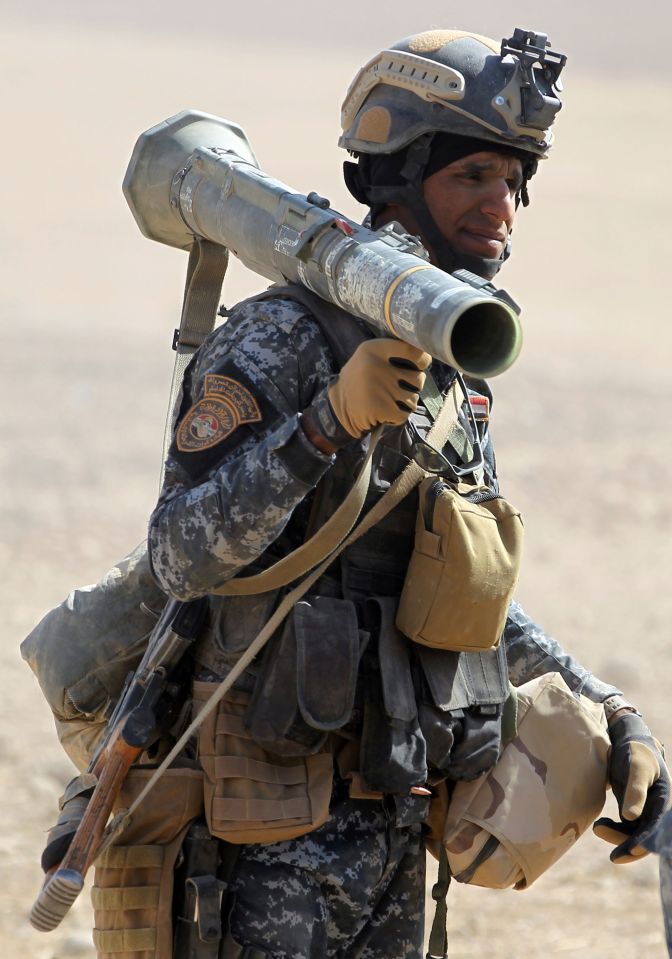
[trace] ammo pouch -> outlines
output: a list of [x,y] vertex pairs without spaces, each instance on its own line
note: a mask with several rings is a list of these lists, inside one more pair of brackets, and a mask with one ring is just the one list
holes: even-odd
[[428,775],[426,745],[419,723],[413,679],[411,671],[409,643],[394,626],[395,598],[380,598],[367,601],[366,605],[367,625],[371,625],[372,639],[364,655],[363,674],[364,717],[360,751],[360,773],[366,789],[407,796],[411,787],[425,783]]
[[422,677],[422,690],[419,709],[420,726],[427,745],[427,757],[429,768],[452,780],[471,781],[491,769],[497,761],[501,752],[503,720],[512,701],[504,647],[500,646],[482,652],[456,653],[419,646],[414,649]]
[[456,784],[445,816],[438,803],[430,816],[429,849],[437,858],[441,843],[446,850],[450,872],[457,881],[493,888],[525,889],[568,850],[601,812],[607,787],[607,758],[610,745],[603,705],[573,694],[559,674],[550,672],[517,688],[517,729],[494,768],[475,782]]
[[[254,740],[244,721],[251,694],[232,687],[199,727],[198,741],[199,758],[205,775],[204,786],[205,814],[210,834],[234,844],[266,843],[293,838],[316,829],[328,819],[333,775],[333,757],[328,747],[311,755],[281,756],[265,749]],[[218,687],[218,683],[195,681],[193,687],[194,710],[196,714]]]
[[363,683],[364,719],[361,743],[360,771],[367,789],[406,795],[411,787],[422,784],[436,774],[456,780],[473,780],[492,767],[500,755],[504,709],[510,695],[504,647],[477,653],[459,653],[412,646],[394,625],[395,598],[375,598],[366,604],[367,626],[371,627],[372,639],[364,655]]
[[469,486],[465,484],[450,485],[441,479],[427,478],[420,486],[420,504],[416,525],[415,544],[400,600],[396,621],[398,628],[413,641],[426,646],[457,651],[486,650],[499,642],[518,575],[521,560],[523,529],[520,513],[503,498],[484,487]]
[[341,728],[348,723],[353,709],[360,655],[360,634],[355,606],[352,601],[328,596],[310,596],[296,603],[282,627],[268,643],[245,721],[248,732],[265,749],[282,756],[304,756],[322,750],[330,732]]
[[[203,774],[198,770],[176,768],[168,770],[156,786],[150,799],[141,805],[118,841],[102,853],[95,864],[95,880],[92,891],[95,925],[93,937],[98,959],[173,959],[172,910],[175,866],[188,825],[203,812]],[[122,789],[115,810],[127,808],[143,787],[154,770],[131,769]]]

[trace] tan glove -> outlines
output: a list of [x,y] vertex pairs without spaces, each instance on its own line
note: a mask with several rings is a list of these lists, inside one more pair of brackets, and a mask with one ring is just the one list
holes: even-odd
[[402,425],[416,409],[425,379],[424,371],[431,365],[431,356],[415,347],[397,339],[384,338],[368,340],[361,344],[341,370],[340,374],[328,390],[329,401],[337,419],[351,436],[358,438],[380,424]]
[[593,829],[598,837],[617,846],[609,858],[617,864],[632,862],[647,854],[646,843],[656,831],[670,803],[670,776],[658,744],[641,717],[632,713],[623,713],[608,726],[612,745],[609,757],[608,777],[619,807],[620,823],[605,817],[596,820]]

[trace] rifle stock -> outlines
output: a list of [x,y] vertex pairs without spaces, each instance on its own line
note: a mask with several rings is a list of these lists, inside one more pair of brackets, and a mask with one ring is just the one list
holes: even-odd
[[51,931],[58,926],[83,888],[86,875],[97,855],[106,825],[130,768],[143,752],[144,747],[132,745],[126,742],[121,733],[108,744],[99,757],[93,771],[98,780],[76,832],[61,863],[48,874],[30,913],[30,921],[34,928],[40,931]]
[[175,691],[170,681],[172,673],[198,635],[206,612],[206,600],[198,600],[188,603],[170,602],[152,633],[145,656],[126,687],[112,716],[106,737],[91,762],[88,772],[94,775],[97,781],[63,858],[47,872],[45,881],[30,911],[30,922],[37,931],[49,932],[59,925],[82,890],[87,872],[99,853],[106,826],[130,768],[158,737],[171,711]]

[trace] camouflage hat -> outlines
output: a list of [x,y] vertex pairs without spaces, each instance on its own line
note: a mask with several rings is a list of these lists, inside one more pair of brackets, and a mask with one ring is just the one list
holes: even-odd
[[512,37],[499,43],[487,37],[462,31],[433,30],[410,36],[377,55],[361,69],[348,89],[342,108],[342,134],[338,144],[355,154],[387,154],[399,151],[424,134],[443,132],[480,139],[524,151],[538,157],[546,155],[552,141],[551,125],[561,106],[558,94],[562,88],[559,78],[566,56],[549,50],[547,35],[516,28]]

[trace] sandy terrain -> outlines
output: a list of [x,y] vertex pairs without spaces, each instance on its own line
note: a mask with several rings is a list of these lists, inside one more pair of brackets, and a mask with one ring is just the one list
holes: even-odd
[[[429,2],[420,21],[376,1],[360,9],[356,23],[303,1],[290,4],[287,21],[275,4],[261,3],[248,19],[207,3],[200,21],[175,2],[159,4],[43,2],[6,4],[0,48],[4,95],[0,307],[3,325],[0,520],[3,697],[0,702],[0,782],[2,789],[0,952],[11,959],[91,959],[89,907],[82,898],[60,930],[47,937],[32,932],[25,917],[41,879],[37,860],[70,766],[58,749],[47,709],[17,645],[37,619],[75,585],[92,581],[141,539],[156,493],[163,422],[186,255],[143,240],[125,205],[119,186],[137,133],[190,105],[243,124],[264,168],[305,191],[317,189],[350,215],[358,212],[339,181],[341,156],[335,145],[341,95],[359,63],[390,38],[445,21],[444,4]],[[502,484],[526,517],[527,551],[520,597],[533,614],[596,673],[619,684],[643,708],[658,737],[672,741],[669,712],[670,526],[667,498],[672,479],[669,453],[672,398],[668,369],[671,341],[667,287],[672,193],[669,184],[670,130],[665,124],[672,92],[662,57],[671,19],[667,3],[637,5],[646,29],[627,34],[631,12],[601,2],[550,15],[547,28],[554,42],[576,52],[554,157],[533,185],[533,205],[519,219],[514,257],[501,280],[525,308],[526,346],[518,365],[498,383],[494,426]],[[590,836],[524,895],[459,888],[450,892],[451,957],[664,957],[654,862],[619,868],[609,865],[607,849]],[[517,22],[542,25],[536,2],[512,3],[513,17],[493,2],[481,3],[474,28],[500,36]],[[227,304],[263,285],[235,264],[224,288]],[[609,38],[599,26],[607,16]]]

